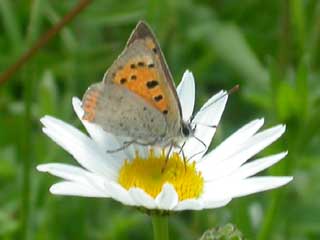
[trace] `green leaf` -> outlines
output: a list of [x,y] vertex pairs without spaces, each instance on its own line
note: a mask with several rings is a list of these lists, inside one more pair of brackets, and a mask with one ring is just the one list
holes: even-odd
[[296,91],[297,103],[299,107],[299,113],[300,117],[301,115],[305,116],[307,113],[309,95],[308,88],[308,80],[309,68],[304,60],[302,60],[297,70],[296,77]]
[[53,74],[50,70],[46,70],[44,73],[39,85],[38,93],[39,101],[38,108],[39,106],[39,116],[42,116],[48,114],[54,114],[56,113],[56,109],[58,102],[57,97],[58,99],[57,87],[56,87],[54,78]]
[[33,2],[32,0],[30,15],[29,19],[29,23],[27,31],[26,41],[28,46],[30,46],[35,42],[39,35],[41,24],[41,15],[43,11],[43,6],[45,3],[45,1],[43,0],[34,0]]
[[13,10],[15,8],[10,4],[13,2],[6,0],[1,0],[0,3],[0,17],[2,18],[2,22],[4,27],[5,33],[10,42],[15,50],[18,51],[21,49],[22,43],[22,35],[19,27],[17,18]]
[[262,65],[246,40],[242,32],[236,25],[228,23],[224,23],[217,21],[212,21],[212,22],[195,26],[192,30],[192,35],[198,39],[206,37],[217,56],[221,59],[241,76],[244,80],[249,82],[253,85],[259,89],[267,90],[268,73]]
[[293,1],[289,1],[290,5],[291,15],[291,19],[293,26],[294,30],[293,33],[297,36],[295,36],[299,44],[300,51],[301,50],[303,50],[305,42],[305,34],[306,36],[305,27],[305,16],[304,5],[304,1],[300,0],[291,0]]

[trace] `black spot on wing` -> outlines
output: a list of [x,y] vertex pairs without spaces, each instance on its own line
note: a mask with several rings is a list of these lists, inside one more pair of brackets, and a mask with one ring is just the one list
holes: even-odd
[[147,88],[150,89],[154,88],[159,85],[159,82],[155,80],[150,80],[152,81],[148,81],[146,84]]
[[135,69],[136,67],[136,65],[134,64],[132,64],[130,65],[131,69]]
[[122,78],[120,81],[121,84],[125,84],[127,81],[127,79],[126,78]]
[[162,95],[158,95],[154,97],[154,100],[157,102],[161,101],[163,98],[163,96]]
[[145,65],[145,63],[143,62],[138,62],[138,66],[140,67],[144,67]]

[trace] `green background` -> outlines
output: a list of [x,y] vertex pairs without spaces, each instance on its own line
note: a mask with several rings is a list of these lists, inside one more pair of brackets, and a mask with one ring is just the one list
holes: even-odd
[[[319,132],[320,110],[319,44],[320,28],[320,0],[278,0],[262,1],[254,0],[180,1],[176,0],[144,1],[96,0],[62,31],[6,83],[0,85],[0,239],[39,239],[43,240],[70,239],[152,239],[152,225],[149,217],[135,210],[111,200],[56,196],[49,194],[48,187],[59,179],[36,172],[35,167],[38,163],[55,162],[76,163],[71,157],[43,134],[39,120],[44,114],[50,114],[83,129],[72,109],[71,96],[81,96],[89,85],[102,79],[103,74],[122,50],[132,29],[141,18],[147,20],[157,36],[177,84],[180,80],[184,71],[189,68],[194,74],[196,81],[197,109],[212,95],[222,89],[229,89],[239,83],[241,89],[230,97],[213,143],[213,147],[248,121],[260,117],[265,117],[266,127],[281,123],[287,124],[287,131],[279,141],[262,152],[259,157],[289,149],[289,155],[281,162],[262,174],[269,175],[294,175],[294,181],[281,189],[233,200],[229,205],[221,209],[179,213],[170,217],[170,239],[198,239],[206,229],[232,222],[250,239],[266,240],[291,239],[295,240],[320,239],[320,214],[319,203],[320,191]],[[0,0],[0,73],[8,68],[40,36],[76,5],[78,1],[30,0]]]

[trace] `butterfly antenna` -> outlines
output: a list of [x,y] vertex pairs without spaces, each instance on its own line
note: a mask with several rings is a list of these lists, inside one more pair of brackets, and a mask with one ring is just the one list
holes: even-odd
[[224,94],[222,95],[214,101],[206,106],[202,109],[200,110],[202,111],[206,109],[222,99],[226,96],[228,96],[234,93],[239,90],[239,84],[236,85],[230,89]]
[[230,95],[238,91],[240,87],[239,83],[238,85],[237,83],[235,86],[228,90],[227,94]]
[[217,128],[219,126],[215,125],[212,125],[204,123],[199,122],[195,122],[196,125],[201,125],[207,127],[213,128]]
[[167,165],[171,152],[173,148],[173,143],[171,143],[168,151],[166,155],[165,162],[161,170],[161,173],[163,173]]
[[186,163],[187,165],[187,160],[184,152],[183,149],[186,143],[186,141],[184,141],[182,145],[182,146],[177,145],[178,148],[180,148],[179,154],[182,154],[183,159],[185,168],[185,172],[187,168],[187,167]]
[[[214,101],[203,108],[200,110],[202,111],[206,109],[214,104],[225,97],[226,96],[228,96],[238,91],[240,87],[238,83],[237,85],[236,85],[230,89],[224,94],[222,95]],[[191,123],[194,118],[195,116],[195,113],[190,117],[190,121]],[[211,126],[209,125],[208,127],[215,127],[211,125]],[[206,124],[201,124],[200,122],[200,125],[204,125]]]

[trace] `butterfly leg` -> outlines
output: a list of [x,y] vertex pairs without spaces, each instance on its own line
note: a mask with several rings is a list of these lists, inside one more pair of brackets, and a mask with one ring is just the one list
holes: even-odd
[[183,146],[184,147],[186,142],[184,142],[181,146],[175,143],[171,143],[168,151],[166,157],[164,166],[162,168],[162,172],[164,171],[167,165],[169,158],[171,151],[172,153],[173,147],[175,147],[180,149],[179,154],[182,154],[183,159],[184,163],[185,169],[186,170],[187,159],[183,150]]
[[[189,160],[202,153],[206,151],[208,147],[201,139],[194,135],[193,137],[203,145],[204,149],[194,154],[190,157],[189,156]],[[214,127],[216,127],[215,125]]]
[[167,165],[169,157],[174,145],[175,144],[171,143],[168,151],[166,155],[166,157],[164,165],[161,170],[161,173],[163,173]]
[[136,140],[128,141],[124,141],[122,146],[116,149],[112,150],[108,150],[107,153],[114,153],[125,149],[130,146],[130,145],[135,144],[143,146],[148,146],[156,144],[158,141],[158,139],[153,140],[155,141],[149,142],[140,142]]
[[107,150],[107,153],[115,153],[123,150],[130,146],[132,144],[136,142],[134,141],[125,141],[121,147],[111,150]]
[[157,142],[157,140],[155,140],[151,142],[140,142],[135,140],[130,142],[138,145],[145,146],[155,145]]
[[185,167],[185,171],[186,169],[187,159],[183,150],[184,147],[186,143],[186,141],[183,141],[185,142],[181,145],[183,146],[181,146],[177,144],[176,147],[179,148],[180,148],[179,154],[182,154],[183,159]]
[[208,146],[204,145],[204,149],[192,155],[189,159],[189,160],[200,154],[204,153],[207,149],[207,147]]

